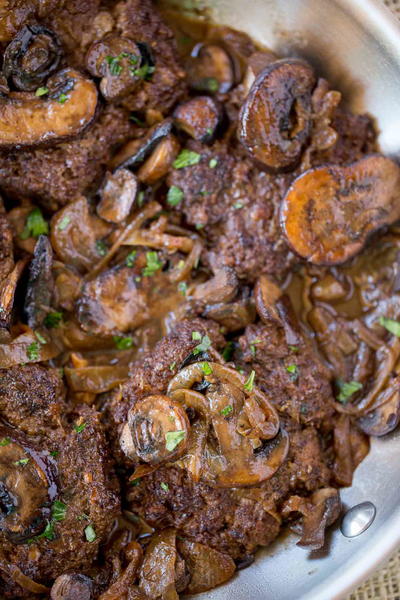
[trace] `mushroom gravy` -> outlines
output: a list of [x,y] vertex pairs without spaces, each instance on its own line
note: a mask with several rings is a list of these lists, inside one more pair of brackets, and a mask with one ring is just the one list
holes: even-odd
[[293,529],[305,550],[327,548],[326,531],[341,515],[340,488],[351,485],[354,471],[369,451],[369,437],[386,435],[397,427],[400,416],[400,338],[399,267],[400,169],[396,162],[379,154],[372,118],[347,111],[337,90],[298,57],[282,58],[253,44],[245,34],[157,9],[150,0],[13,1],[0,11],[0,277],[0,598],[50,598],[54,600],[163,600],[209,591],[252,563],[257,549],[273,542],[284,528]]

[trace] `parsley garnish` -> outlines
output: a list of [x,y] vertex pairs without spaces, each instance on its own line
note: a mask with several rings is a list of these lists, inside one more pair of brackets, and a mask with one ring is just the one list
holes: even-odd
[[234,349],[234,344],[232,341],[228,341],[222,352],[222,357],[223,355],[224,360],[228,362],[232,357]]
[[295,345],[290,345],[288,346],[291,351],[295,353],[297,353],[299,349],[299,347]]
[[286,367],[287,372],[290,373],[291,377],[290,377],[292,381],[298,380],[297,379],[299,374],[299,370],[297,365],[295,364],[291,364]]
[[57,227],[59,231],[64,231],[70,223],[71,219],[68,215],[65,215],[61,220],[58,225],[58,227]]
[[52,521],[48,521],[46,526],[43,532],[35,537],[28,541],[32,541],[40,539],[46,539],[51,541],[53,540],[55,536],[54,529],[54,525]]
[[117,349],[120,350],[124,350],[132,348],[133,344],[133,338],[129,336],[125,337],[119,336],[115,336],[114,335],[113,340]]
[[251,392],[252,391],[254,386],[255,372],[256,371],[252,370],[249,376],[244,385],[244,389],[249,392]]
[[35,332],[35,335],[39,342],[43,345],[47,344],[47,341],[41,333],[37,332]]
[[200,332],[196,331],[193,331],[192,334],[192,340],[195,341],[201,340],[202,337]]
[[260,343],[261,343],[261,340],[259,339],[254,339],[250,344],[250,350],[252,355],[255,356],[256,354],[256,348],[255,346]]
[[94,528],[91,524],[87,526],[84,531],[86,539],[89,543],[93,542],[96,538],[96,533]]
[[27,358],[31,361],[38,360],[39,356],[39,346],[38,342],[32,342],[27,348]]
[[202,337],[201,343],[197,345],[193,351],[193,354],[196,355],[205,352],[209,349],[211,345],[211,341],[209,337],[206,335]]
[[66,94],[62,93],[58,96],[57,101],[62,104],[63,104],[67,101],[68,97]]
[[243,208],[244,204],[242,202],[238,201],[233,204],[233,208],[237,210]]
[[14,462],[15,465],[18,466],[24,466],[28,463],[30,459],[28,458],[23,458]]
[[118,56],[112,57],[114,56],[107,56],[105,59],[109,67],[110,74],[114,76],[120,75],[123,69],[123,65],[120,65],[120,60],[124,58],[129,58],[130,65],[137,65],[138,59],[134,54],[122,52]]
[[175,449],[184,439],[186,434],[184,430],[179,430],[177,431],[171,431],[166,433],[165,435],[166,443],[166,447],[167,451],[171,452],[175,450]]
[[11,443],[11,439],[9,437],[5,437],[0,440],[0,447],[2,447],[6,446]]
[[342,403],[346,403],[351,397],[354,393],[362,389],[362,384],[356,381],[345,382],[341,380],[337,380],[336,382],[340,392],[337,396],[337,400]]
[[195,228],[198,230],[200,230],[204,228],[204,224],[199,223],[195,225]]
[[125,263],[127,267],[133,267],[134,265],[137,253],[137,251],[136,250],[132,250],[127,256],[125,260]]
[[179,154],[173,163],[173,167],[176,169],[180,169],[185,167],[197,165],[201,159],[201,155],[193,151],[187,149],[183,149]]
[[400,337],[400,322],[383,316],[379,318],[379,323],[389,331],[389,332],[398,337]]
[[146,254],[146,267],[143,269],[142,274],[144,276],[153,276],[156,272],[162,268],[162,262],[159,260],[157,252],[153,251],[147,251]]
[[169,369],[171,371],[173,371],[174,370],[176,366],[176,362],[174,362],[170,364]]
[[48,88],[44,87],[38,87],[35,92],[35,96],[40,97],[45,95],[48,94],[49,90]]
[[65,519],[67,509],[67,505],[62,502],[58,500],[57,500],[53,503],[51,511],[52,519],[55,521],[61,521]]
[[178,291],[184,296],[186,296],[187,288],[187,286],[186,282],[180,282],[177,287],[178,287]]
[[97,240],[96,243],[96,249],[98,253],[101,256],[105,256],[107,253],[107,249],[108,251],[106,244],[101,240]]
[[162,483],[161,481],[160,486],[164,491],[168,491],[169,489],[169,487],[167,483],[163,482]]
[[52,312],[47,314],[44,320],[44,325],[49,328],[55,328],[59,327],[61,323],[63,318],[63,314],[60,312]]
[[209,162],[209,166],[212,170],[213,169],[217,166],[218,162],[218,159],[214,158],[211,158]]
[[80,433],[86,428],[87,424],[87,423],[84,422],[78,425],[75,424],[74,426],[74,430],[79,434]]
[[136,124],[141,127],[146,127],[146,123],[135,115],[133,113],[130,117],[130,121],[131,120]]
[[41,234],[48,234],[49,230],[48,224],[43,217],[41,212],[39,208],[35,208],[28,215],[24,229],[20,236],[22,240],[28,239],[30,237],[38,238]]
[[131,74],[141,79],[146,80],[150,79],[153,74],[155,71],[155,67],[150,65],[146,63],[139,68],[131,69]]
[[133,480],[130,483],[131,486],[135,487],[139,485],[141,481],[141,478],[137,478]]
[[51,451],[50,454],[53,458],[57,458],[59,454],[59,451],[55,450],[53,451]]
[[176,206],[182,201],[184,196],[183,192],[179,187],[175,186],[171,186],[169,189],[167,196],[167,203],[171,206]]
[[201,367],[204,374],[205,375],[209,375],[213,372],[212,369],[211,365],[207,362],[203,362],[202,364],[201,362]]
[[220,412],[221,415],[225,417],[230,415],[233,411],[233,407],[231,405],[227,405],[227,406],[223,408]]

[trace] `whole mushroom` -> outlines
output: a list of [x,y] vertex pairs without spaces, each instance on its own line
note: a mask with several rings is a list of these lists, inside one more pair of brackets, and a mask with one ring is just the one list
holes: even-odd
[[83,574],[75,573],[68,573],[60,576],[56,579],[51,589],[50,596],[51,600],[92,600],[93,596],[93,583],[91,579]]

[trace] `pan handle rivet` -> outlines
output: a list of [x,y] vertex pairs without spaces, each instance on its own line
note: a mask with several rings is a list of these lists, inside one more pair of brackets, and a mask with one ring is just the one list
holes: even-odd
[[372,502],[366,501],[354,506],[347,511],[342,520],[340,529],[343,535],[350,538],[356,537],[367,530],[375,519],[376,512],[376,508]]

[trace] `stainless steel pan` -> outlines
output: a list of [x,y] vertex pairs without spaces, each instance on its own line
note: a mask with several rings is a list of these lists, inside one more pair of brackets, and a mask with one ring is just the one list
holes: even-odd
[[[213,20],[245,31],[258,41],[284,55],[293,54],[304,56],[314,64],[320,73],[330,79],[345,95],[354,110],[371,112],[378,122],[382,152],[400,155],[400,29],[384,6],[374,0],[198,0],[198,4],[210,7]],[[343,598],[400,544],[400,431],[386,438],[373,441],[371,453],[358,469],[351,489],[342,490],[342,501],[349,507],[364,501],[371,501],[376,507],[376,517],[369,529],[359,536],[351,539],[344,537],[338,529],[332,533],[329,553],[312,555],[297,547],[292,537],[279,541],[272,547],[258,554],[255,564],[239,573],[233,581],[225,586],[197,597],[209,600],[331,600]],[[175,7],[187,5],[187,0],[169,0]],[[191,0],[193,6],[197,0]]]

